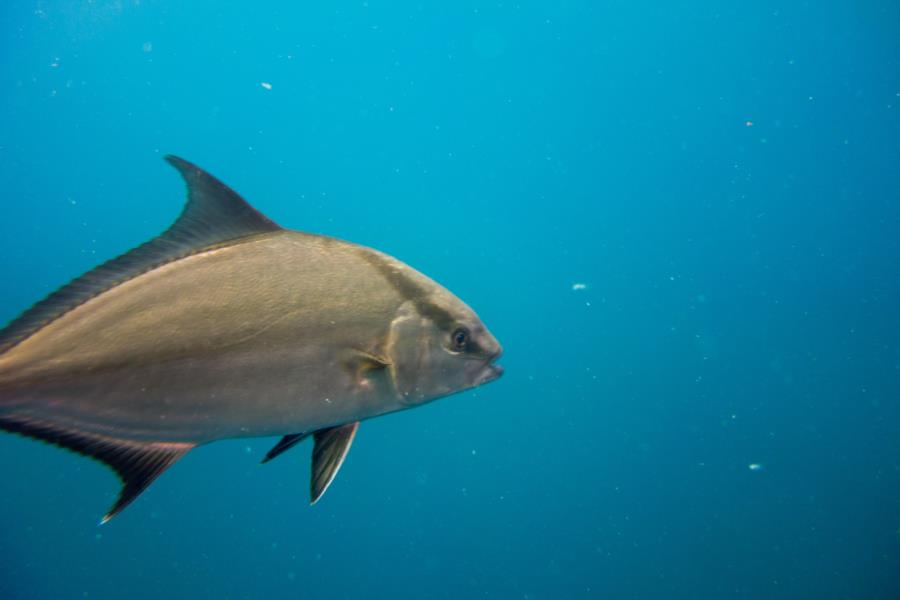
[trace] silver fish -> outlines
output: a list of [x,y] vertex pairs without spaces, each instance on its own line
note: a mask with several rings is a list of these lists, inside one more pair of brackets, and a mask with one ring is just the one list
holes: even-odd
[[181,217],[162,235],[86,273],[32,307],[0,333],[0,429],[46,441],[93,458],[110,466],[122,480],[121,494],[101,522],[118,514],[164,471],[195,446],[226,438],[282,435],[282,439],[267,453],[264,463],[312,435],[311,501],[315,503],[332,481],[345,458],[361,420],[412,407],[495,380],[504,372],[495,361],[502,353],[501,346],[467,304],[424,275],[380,251],[327,237],[287,230],[266,218],[220,181],[182,158],[166,157],[187,183],[188,199]]

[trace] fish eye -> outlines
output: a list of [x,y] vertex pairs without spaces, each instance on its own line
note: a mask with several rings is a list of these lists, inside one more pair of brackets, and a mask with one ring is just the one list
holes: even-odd
[[468,330],[464,328],[458,328],[451,334],[451,344],[453,349],[457,351],[464,351],[469,342],[470,334]]

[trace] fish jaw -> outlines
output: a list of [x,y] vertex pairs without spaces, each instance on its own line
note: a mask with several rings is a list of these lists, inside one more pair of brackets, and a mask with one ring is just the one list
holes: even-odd
[[492,363],[488,363],[483,367],[481,376],[476,381],[475,387],[480,386],[495,381],[501,377],[502,377],[505,371],[501,365]]

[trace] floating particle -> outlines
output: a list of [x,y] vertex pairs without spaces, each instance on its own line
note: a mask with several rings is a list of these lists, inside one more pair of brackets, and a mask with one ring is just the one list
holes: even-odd
[[268,82],[261,82],[260,86],[267,90],[271,90],[272,88],[272,84]]
[[762,464],[758,463],[752,463],[748,465],[748,469],[755,472],[759,472],[764,471],[764,467]]
[[745,126],[748,127],[753,127],[754,125],[753,121],[748,120],[745,122]]
[[571,289],[574,291],[578,291],[585,290],[588,286],[584,283],[574,283]]

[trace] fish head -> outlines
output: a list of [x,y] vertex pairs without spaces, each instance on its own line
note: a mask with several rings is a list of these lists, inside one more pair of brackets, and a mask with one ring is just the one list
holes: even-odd
[[498,379],[503,373],[503,368],[495,362],[502,355],[502,347],[473,310],[452,294],[441,287],[426,296],[403,303],[392,323],[389,348],[394,381],[402,403],[407,406],[414,406],[445,396],[473,388]]

